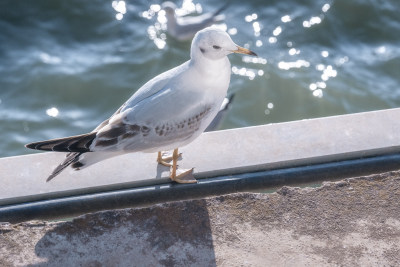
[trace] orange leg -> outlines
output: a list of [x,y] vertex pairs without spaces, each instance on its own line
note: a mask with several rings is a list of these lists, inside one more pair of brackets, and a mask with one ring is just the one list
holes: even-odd
[[168,162],[169,161],[173,160],[172,159],[172,157],[167,157],[163,158],[162,155],[161,151],[158,152],[157,162],[162,165],[167,167],[171,167],[173,165]]
[[171,180],[172,180],[178,183],[196,183],[197,181],[193,176],[193,168],[182,172],[179,174],[177,174],[177,162],[180,155],[178,152],[178,149],[174,149],[172,157],[172,163],[170,176]]

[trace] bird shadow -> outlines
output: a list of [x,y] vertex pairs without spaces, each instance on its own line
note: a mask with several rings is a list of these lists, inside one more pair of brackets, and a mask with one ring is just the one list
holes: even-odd
[[[157,163],[156,172],[156,179],[160,179],[163,178],[163,174],[168,171],[168,178],[169,176],[170,167],[165,166],[161,164]],[[171,152],[167,152],[166,151],[165,155],[169,156],[173,154]],[[181,153],[178,158],[178,161],[182,160],[183,158]]]
[[170,170],[170,168],[162,165],[161,164],[157,164],[156,171],[156,179],[160,179],[163,178],[163,173],[164,173]]
[[29,266],[163,266],[186,266],[190,265],[203,266],[216,266],[216,262],[210,218],[205,199],[189,201],[173,202],[142,209],[133,209],[113,210],[84,215],[69,222],[62,222],[46,232],[40,240],[35,244],[35,254],[45,262],[34,264]]

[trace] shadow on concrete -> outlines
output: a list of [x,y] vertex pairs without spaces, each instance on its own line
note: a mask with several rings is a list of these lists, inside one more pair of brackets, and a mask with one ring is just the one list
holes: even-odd
[[156,172],[156,179],[161,179],[162,177],[162,173],[169,170],[169,167],[167,167],[157,163]]
[[216,266],[210,221],[206,201],[201,199],[189,202],[179,202],[154,206],[146,209],[129,209],[109,211],[86,215],[58,225],[47,232],[37,243],[35,247],[35,254],[47,262],[30,266],[150,266],[186,266],[190,265],[211,266]]
[[[170,171],[170,167],[164,166],[158,163],[157,162],[156,173],[156,178],[158,179],[162,178],[162,176],[163,172],[168,171]],[[172,157],[172,152],[170,151],[164,151],[163,153],[163,157]],[[183,160],[182,154],[180,154],[178,160],[179,161]],[[172,164],[172,162],[173,161],[169,160],[167,162]]]

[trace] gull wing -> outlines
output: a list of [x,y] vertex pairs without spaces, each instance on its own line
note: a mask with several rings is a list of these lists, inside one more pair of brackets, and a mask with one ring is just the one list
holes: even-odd
[[138,91],[139,95],[136,94],[124,104],[120,111],[110,118],[106,124],[98,130],[97,135],[91,146],[91,151],[102,151],[106,150],[111,151],[120,150],[139,151],[151,149],[155,147],[162,147],[185,140],[193,136],[194,133],[199,134],[199,129],[203,127],[205,123],[208,125],[210,118],[214,111],[211,104],[203,99],[203,93],[199,90],[192,90],[197,85],[193,84],[193,79],[187,79],[187,75],[193,75],[186,73],[176,73],[173,78],[165,82],[165,81],[156,85],[164,84],[163,88],[144,88],[145,90]]
[[104,127],[111,123],[114,120],[120,116],[119,114],[127,109],[127,108],[132,107],[143,100],[157,93],[163,89],[165,85],[169,82],[171,76],[178,73],[183,71],[186,67],[185,66],[189,62],[187,62],[177,67],[163,73],[157,76],[145,84],[126,101],[111,117],[104,121],[96,127],[93,131],[94,132],[100,131]]

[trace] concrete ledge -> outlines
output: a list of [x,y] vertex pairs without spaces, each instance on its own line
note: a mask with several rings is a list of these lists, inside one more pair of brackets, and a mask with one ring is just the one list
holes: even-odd
[[155,204],[181,200],[189,200],[231,193],[252,191],[259,192],[270,192],[284,185],[302,185],[309,184],[316,185],[324,181],[330,181],[374,173],[382,173],[393,170],[398,170],[400,165],[400,153],[390,155],[328,163],[266,171],[202,179],[196,184],[180,184],[170,183],[162,185],[145,186],[73,196],[50,199],[4,206],[0,207],[0,221],[15,223],[33,220],[63,220],[92,212],[116,209],[138,207],[147,207]]
[[[400,152],[400,109],[386,110],[307,120],[207,133],[188,146],[181,149],[184,155],[179,165],[183,168],[195,167],[195,177],[200,179],[218,176],[285,168],[382,155]],[[0,206],[47,199],[145,186],[166,184],[170,182],[168,178],[168,168],[157,166],[155,154],[134,153],[110,159],[81,171],[66,170],[53,181],[46,183],[45,179],[51,171],[63,158],[63,153],[44,153],[0,159],[2,186],[0,190]]]
[[0,266],[7,266],[169,266],[400,266],[399,246],[400,242],[400,172],[393,172],[373,176],[328,183],[319,188],[295,188],[285,187],[272,194],[234,194],[205,199],[175,202],[154,206],[149,208],[117,210],[85,215],[70,222],[50,222],[40,221],[17,224],[0,224]]

